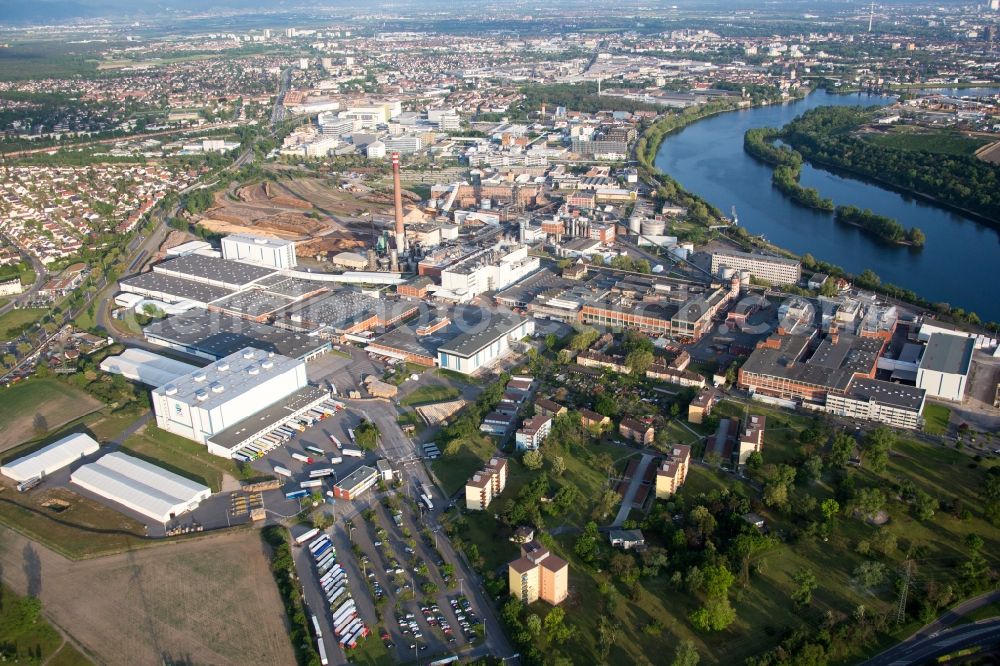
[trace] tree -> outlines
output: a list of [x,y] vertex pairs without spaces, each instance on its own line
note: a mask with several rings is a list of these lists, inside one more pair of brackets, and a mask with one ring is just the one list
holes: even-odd
[[621,498],[619,494],[613,490],[609,489],[605,489],[602,493],[592,513],[593,517],[602,520],[608,516],[617,505]]
[[355,429],[355,440],[359,447],[367,451],[373,451],[376,449],[379,436],[378,429],[373,422],[364,419]]
[[886,468],[889,458],[890,451],[896,440],[894,433],[885,426],[880,426],[872,430],[864,439],[864,450],[867,467],[877,473],[883,472]]
[[914,511],[920,520],[928,520],[933,517],[939,507],[938,501],[922,490],[918,490],[913,499],[913,503]]
[[541,634],[542,626],[542,619],[536,614],[530,614],[525,620],[525,626],[529,633],[534,636],[538,636]]
[[628,354],[626,358],[626,364],[629,368],[632,374],[636,376],[644,376],[646,372],[653,363],[654,357],[651,352],[644,350],[637,350]]
[[696,528],[700,541],[703,542],[716,528],[716,520],[707,507],[700,505],[693,508],[689,515],[689,522]]
[[875,561],[865,561],[858,565],[853,572],[854,579],[861,585],[866,588],[871,589],[876,587],[882,583],[887,573],[887,568],[885,564]]
[[599,538],[598,527],[596,523],[592,521],[587,523],[583,531],[576,541],[574,548],[574,552],[585,562],[592,562],[596,557],[598,550],[598,542]]
[[598,641],[599,651],[602,660],[606,660],[611,648],[617,641],[620,629],[620,624],[609,619],[607,614],[603,614],[599,616],[598,627]]
[[707,566],[700,574],[701,582],[700,587],[704,590],[706,599],[703,607],[693,612],[690,617],[692,624],[701,631],[720,631],[726,628],[734,622],[736,617],[735,611],[729,603],[728,590],[734,580],[732,573],[722,564]]
[[822,474],[823,462],[821,457],[815,455],[807,458],[800,469],[802,470],[803,476],[806,481],[811,483],[819,480]]
[[555,456],[552,460],[552,472],[553,476],[557,477],[561,477],[565,473],[566,469],[566,464],[564,458],[561,456]]
[[684,639],[677,644],[671,666],[697,666],[700,661],[700,656],[695,646],[694,642],[689,639]]
[[791,598],[800,605],[808,605],[811,601],[812,592],[815,590],[818,584],[815,576],[811,570],[805,568],[801,568],[792,575],[792,579],[796,586],[795,590],[791,593]]
[[885,502],[885,496],[881,490],[877,488],[864,488],[859,492],[855,501],[856,508],[865,518],[873,516],[883,509]]
[[49,427],[46,417],[40,412],[36,412],[33,419],[32,427],[33,431],[36,436],[42,436],[48,433]]
[[821,503],[820,508],[826,522],[830,522],[833,518],[840,510],[840,504],[835,499],[829,498]]
[[527,469],[535,471],[541,469],[543,465],[543,457],[540,451],[536,450],[531,450],[526,452],[525,452],[522,458],[522,462]]
[[871,541],[873,547],[887,557],[897,548],[897,537],[885,528],[880,528],[874,534]]
[[855,439],[849,434],[845,432],[838,432],[834,437],[829,458],[831,466],[842,468],[846,466],[853,454],[856,444]]

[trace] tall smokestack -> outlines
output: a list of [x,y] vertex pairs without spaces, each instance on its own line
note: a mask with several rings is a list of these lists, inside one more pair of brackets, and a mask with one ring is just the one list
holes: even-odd
[[395,243],[397,252],[402,253],[405,249],[406,242],[403,218],[402,196],[401,191],[399,153],[394,152],[391,157],[393,173],[394,196],[395,212]]

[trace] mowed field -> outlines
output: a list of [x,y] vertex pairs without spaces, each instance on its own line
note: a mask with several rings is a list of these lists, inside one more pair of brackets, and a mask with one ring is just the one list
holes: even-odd
[[28,380],[5,389],[0,388],[0,453],[36,437],[33,427],[36,414],[40,414],[45,418],[49,431],[54,431],[60,426],[99,409],[102,405],[97,399],[78,389],[52,378]]
[[292,664],[296,661],[288,640],[282,604],[268,567],[259,533],[252,530],[205,537],[74,563],[4,528],[0,528],[0,564],[4,581],[20,595],[31,591],[39,597],[46,616],[98,663],[123,666],[160,665],[164,663],[234,664]]
[[958,132],[950,131],[927,131],[906,127],[897,127],[887,132],[875,134],[871,133],[862,135],[866,140],[891,149],[922,151],[947,155],[957,155],[970,156],[985,145],[991,143],[990,139],[972,136]]

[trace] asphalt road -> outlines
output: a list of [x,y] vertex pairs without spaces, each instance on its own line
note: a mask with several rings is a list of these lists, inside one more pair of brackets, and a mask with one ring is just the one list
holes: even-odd
[[966,648],[977,646],[987,647],[1000,645],[1000,617],[975,623],[963,625],[937,633],[931,636],[914,641],[907,641],[864,663],[867,666],[914,666],[926,663],[940,656],[947,655]]

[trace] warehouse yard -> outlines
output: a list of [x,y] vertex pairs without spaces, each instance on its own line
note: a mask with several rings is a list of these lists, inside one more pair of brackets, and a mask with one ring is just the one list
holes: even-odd
[[0,526],[0,566],[4,582],[20,594],[37,593],[48,618],[79,645],[98,663],[129,665],[176,663],[223,664],[287,664],[295,661],[288,639],[283,608],[257,531],[232,532],[219,536],[210,536],[74,563]]

